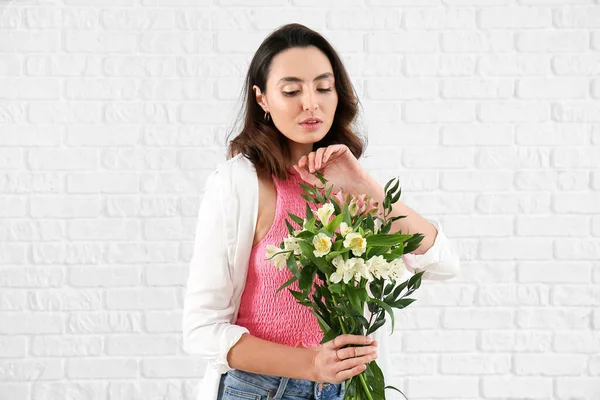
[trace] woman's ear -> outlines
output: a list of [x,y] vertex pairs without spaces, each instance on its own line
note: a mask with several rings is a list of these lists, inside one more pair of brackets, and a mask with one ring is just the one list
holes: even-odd
[[265,112],[269,111],[268,110],[268,107],[265,100],[265,96],[261,91],[261,90],[257,85],[253,85],[253,91],[254,91],[257,103],[262,107]]

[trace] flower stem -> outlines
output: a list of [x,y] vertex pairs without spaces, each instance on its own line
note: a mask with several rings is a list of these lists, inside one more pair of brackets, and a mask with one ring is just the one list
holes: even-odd
[[[358,376],[360,380],[362,387],[363,387],[368,400],[373,400],[373,397],[372,397],[365,380],[363,373],[360,373]],[[341,316],[338,316],[338,317],[342,331],[345,335],[347,333],[342,321]],[[332,293],[333,300],[337,302],[337,301],[333,295]]]

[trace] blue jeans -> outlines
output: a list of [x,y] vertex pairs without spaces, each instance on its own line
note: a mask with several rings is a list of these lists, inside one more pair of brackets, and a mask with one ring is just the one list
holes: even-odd
[[272,376],[252,373],[234,369],[229,371],[221,376],[218,396],[218,400],[304,400],[308,399],[315,400],[342,400],[345,392],[345,383],[333,384],[325,382],[315,382],[308,380]]

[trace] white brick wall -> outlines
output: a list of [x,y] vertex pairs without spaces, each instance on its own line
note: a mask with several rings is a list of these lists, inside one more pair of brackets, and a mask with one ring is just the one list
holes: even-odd
[[194,388],[206,366],[182,351],[180,328],[183,291],[191,254],[197,210],[206,177],[224,157],[224,139],[252,52],[273,29],[288,22],[300,22],[322,33],[338,48],[364,104],[369,145],[363,164],[382,183],[399,174],[403,187],[403,201],[424,215],[439,218],[462,257],[462,275],[453,281],[423,284],[415,304],[398,315],[391,351],[395,369],[388,382],[404,390],[410,399],[600,399],[600,29],[600,0],[284,0],[0,0],[0,400],[95,399],[194,399]]

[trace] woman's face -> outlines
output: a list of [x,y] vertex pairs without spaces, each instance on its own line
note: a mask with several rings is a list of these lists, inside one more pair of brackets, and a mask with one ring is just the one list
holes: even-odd
[[[265,111],[268,111],[275,126],[288,140],[294,163],[302,156],[311,152],[313,143],[317,142],[325,136],[332,125],[338,101],[332,67],[327,56],[316,47],[312,46],[305,48],[294,48],[283,51],[274,57],[267,83],[266,93],[261,92],[259,86],[253,85],[257,101]],[[322,122],[310,129],[299,124],[308,117],[319,118]]]

